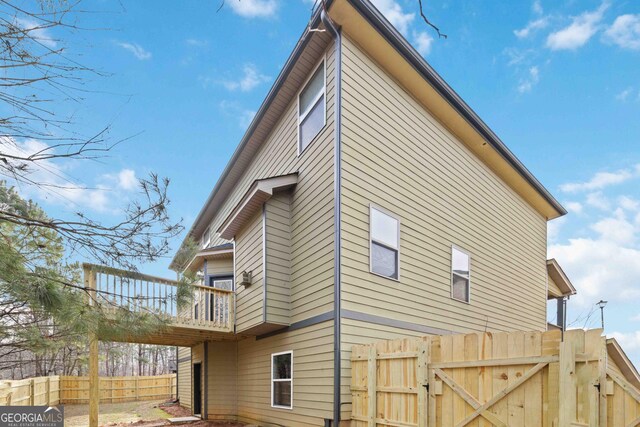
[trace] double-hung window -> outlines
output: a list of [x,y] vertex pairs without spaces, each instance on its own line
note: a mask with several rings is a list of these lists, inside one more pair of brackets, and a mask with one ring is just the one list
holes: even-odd
[[272,354],[271,359],[271,406],[277,408],[292,409],[293,405],[293,401],[292,397],[293,393],[293,351],[284,352]]
[[306,148],[319,133],[326,124],[326,96],[325,65],[323,61],[318,67],[299,95],[298,104],[299,127],[298,136],[298,150],[301,154]]
[[452,298],[469,303],[470,301],[470,256],[467,252],[452,246]]
[[201,244],[202,248],[207,248],[210,243],[211,239],[210,234],[210,227],[207,227],[202,236],[201,240]]
[[376,274],[394,279],[399,279],[399,258],[400,236],[400,223],[399,219],[371,205],[370,210],[370,271]]

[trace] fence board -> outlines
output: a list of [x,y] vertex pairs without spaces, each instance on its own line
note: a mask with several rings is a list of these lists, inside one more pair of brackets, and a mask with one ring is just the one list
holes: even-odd
[[[48,377],[38,377],[29,379],[0,381],[0,406],[77,404],[88,403],[89,397],[89,377],[61,376],[50,376]],[[111,403],[144,400],[157,400],[175,398],[177,390],[176,374],[169,375],[140,377],[99,377],[100,403]]]
[[531,427],[573,426],[630,427],[640,424],[640,391],[628,381],[607,355],[606,339],[600,330],[564,332],[564,338],[559,331],[537,332],[507,332],[423,337],[379,342],[352,347],[352,427],[370,426],[483,427],[488,426]]

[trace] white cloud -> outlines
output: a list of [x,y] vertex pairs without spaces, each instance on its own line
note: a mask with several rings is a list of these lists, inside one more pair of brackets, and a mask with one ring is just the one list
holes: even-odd
[[560,186],[560,190],[564,192],[572,193],[584,191],[591,191],[600,190],[607,187],[625,182],[640,175],[640,164],[631,169],[623,169],[613,172],[597,172],[588,182],[567,183]]
[[635,234],[638,228],[633,223],[629,222],[623,212],[617,211],[613,217],[609,217],[602,219],[591,225],[591,228],[598,233],[600,239],[619,245],[634,245],[636,238]]
[[246,64],[243,68],[243,76],[237,80],[220,82],[230,91],[241,90],[239,91],[247,92],[253,89],[262,83],[270,81],[270,77],[263,74],[252,64]]
[[583,13],[573,18],[570,25],[556,32],[549,34],[546,44],[551,50],[574,50],[584,45],[595,35],[599,28],[599,24],[603,17],[605,12],[609,6],[608,2],[603,2],[596,10]]
[[420,32],[418,33],[414,32],[414,41],[416,49],[422,56],[427,56],[431,51],[432,46],[434,41],[433,37],[426,32]]
[[629,87],[625,89],[617,94],[615,98],[616,98],[616,100],[623,102],[625,102],[633,92],[633,87]]
[[[82,207],[101,212],[113,212],[115,202],[124,197],[120,190],[130,190],[131,176],[135,177],[135,171],[126,169],[116,174],[107,174],[97,177],[98,184],[90,188],[76,183],[73,179],[68,176],[68,172],[72,167],[72,161],[39,160],[32,164],[30,169],[26,175],[30,183],[25,185],[18,183],[17,187],[23,196],[33,198],[50,203],[67,206],[73,208]],[[1,138],[0,145],[3,153],[24,157],[45,151],[53,152],[47,144],[41,141],[30,139],[19,141],[8,138]]]
[[529,37],[533,33],[539,30],[543,29],[547,27],[549,23],[548,17],[543,17],[529,22],[524,28],[518,30],[514,30],[514,34],[521,39]]
[[372,0],[372,2],[375,6],[399,32],[406,36],[410,25],[413,21],[415,17],[415,13],[405,13],[399,3],[393,0]]
[[532,11],[537,14],[540,15],[543,13],[543,8],[540,0],[535,0],[532,5]]
[[640,313],[636,315],[631,317],[629,320],[634,321],[640,321]]
[[599,299],[629,302],[640,298],[640,250],[624,246],[612,241],[601,238],[592,239],[588,238],[574,238],[563,244],[552,244],[549,248],[549,257],[556,258],[577,288],[578,292],[572,299],[579,306],[588,306]]
[[625,351],[626,352],[632,352],[640,350],[640,331],[636,331],[627,333],[619,332],[613,332],[607,335],[614,338],[615,338]]
[[518,92],[523,93],[530,92],[535,85],[539,82],[539,69],[536,65],[529,68],[527,77],[522,79],[518,87]]
[[624,49],[636,50],[640,50],[640,14],[633,15],[631,14],[626,14],[617,17],[614,22],[605,32],[605,40],[609,41]]
[[234,13],[246,18],[257,18],[255,17],[264,18],[273,16],[277,13],[278,4],[276,0],[228,0],[227,3]]
[[209,41],[208,40],[192,38],[185,39],[185,43],[190,46],[197,47],[204,47],[208,45]]
[[130,52],[139,60],[147,60],[151,58],[152,54],[137,43],[117,42],[117,45]]
[[611,204],[607,197],[601,192],[595,192],[587,194],[586,202],[588,205],[599,209],[605,211],[611,210]]
[[570,213],[571,212],[578,214],[582,213],[583,209],[583,205],[581,203],[577,202],[566,202],[564,205]]
[[57,43],[48,29],[43,27],[48,24],[41,22],[37,22],[33,20],[25,18],[15,18],[15,24],[23,30],[30,38],[43,45],[51,49],[55,48],[57,47]]
[[564,226],[567,220],[567,216],[561,217],[548,222],[547,225],[547,239],[550,244],[558,240],[561,228]]
[[134,171],[130,169],[122,169],[118,174],[118,184],[122,189],[127,190],[132,190],[136,188],[139,182],[136,176]]
[[228,101],[224,100],[219,103],[219,107],[222,112],[226,115],[231,116],[238,120],[238,124],[242,129],[246,129],[250,124],[254,117],[256,113],[256,111],[244,108],[240,104],[235,101]]
[[640,202],[637,200],[631,197],[627,196],[622,196],[618,198],[618,202],[621,208],[631,211],[636,211],[640,209]]

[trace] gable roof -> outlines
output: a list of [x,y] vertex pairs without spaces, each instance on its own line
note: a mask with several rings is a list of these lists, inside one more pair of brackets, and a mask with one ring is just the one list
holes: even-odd
[[[369,0],[325,0],[325,5],[329,12],[329,16],[341,25],[348,26],[348,22],[342,20],[347,5],[358,12],[368,25],[374,29],[435,91],[478,135],[483,141],[482,145],[490,144],[498,156],[490,161],[497,164],[501,161],[511,170],[500,176],[504,179],[517,176],[520,180],[519,185],[528,187],[519,192],[525,199],[529,196],[536,198],[536,202],[543,206],[544,214],[547,219],[552,219],[568,213],[559,203],[480,118],[372,4]],[[213,218],[259,147],[290,100],[311,70],[310,61],[303,61],[305,56],[311,56],[313,52],[326,47],[331,41],[329,33],[310,30],[320,26],[320,8],[316,8],[309,23],[248,128],[189,231],[188,236],[196,237],[203,232],[207,225]],[[174,259],[169,268],[176,268]],[[358,31],[359,27],[355,25],[352,31]]]
[[549,277],[557,287],[557,291],[553,290],[550,283],[548,297],[556,298],[564,296],[576,295],[576,290],[558,263],[555,259],[549,259],[547,262],[547,269]]

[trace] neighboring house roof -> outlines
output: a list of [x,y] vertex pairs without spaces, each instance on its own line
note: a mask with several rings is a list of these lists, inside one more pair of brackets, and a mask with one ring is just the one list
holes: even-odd
[[576,295],[576,290],[558,263],[555,259],[549,259],[547,262],[547,269],[549,277],[556,286],[555,287],[550,283],[548,294],[548,298],[558,298],[564,296]]
[[[314,13],[308,25],[248,128],[240,143],[190,229],[188,235],[194,238],[201,234],[214,217],[220,207],[239,179],[259,147],[286,107],[310,72],[313,61],[300,61],[305,56],[310,56],[329,44],[331,40],[327,32],[309,31],[320,24],[320,12],[319,7]],[[491,162],[493,167],[500,162],[506,162],[514,172],[507,171],[502,176],[518,177],[522,185],[530,188],[521,189],[520,193],[534,198],[547,206],[544,210],[546,219],[556,218],[568,213],[560,204],[479,117],[368,0],[326,0],[325,4],[330,16],[341,24],[339,17],[344,17],[346,5],[356,10],[402,57],[446,102],[484,141],[482,145],[488,144],[496,151],[497,155],[484,161]],[[171,264],[171,268],[175,267],[175,257]],[[354,25],[353,32],[361,27]],[[334,12],[338,5],[340,10]]]
[[606,340],[608,356],[615,364],[624,376],[627,381],[637,388],[640,388],[640,375],[636,368],[627,356],[615,338],[610,338]]

